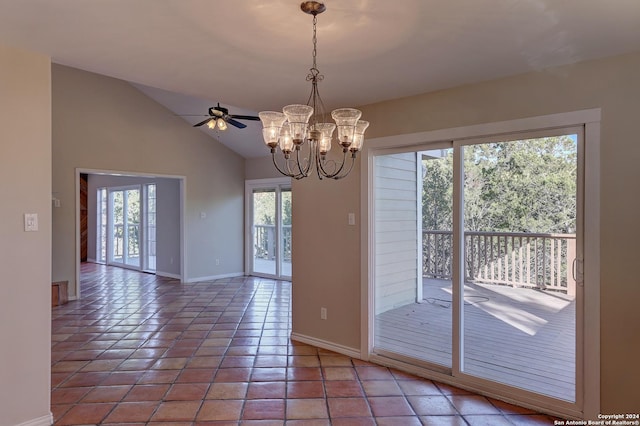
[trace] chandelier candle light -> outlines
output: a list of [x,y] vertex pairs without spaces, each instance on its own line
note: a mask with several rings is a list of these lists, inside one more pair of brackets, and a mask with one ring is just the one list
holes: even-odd
[[[360,120],[361,111],[351,108],[340,108],[331,112],[331,116],[335,123],[329,123],[326,116],[323,102],[318,91],[318,82],[323,80],[324,76],[320,74],[316,64],[317,46],[316,27],[318,15],[326,10],[325,4],[315,1],[305,1],[300,6],[302,11],[313,16],[313,62],[306,79],[311,82],[312,88],[306,105],[296,104],[285,106],[283,112],[263,111],[258,114],[263,126],[263,136],[265,144],[270,147],[274,165],[281,174],[300,180],[308,176],[314,164],[318,178],[340,179],[346,177],[352,169],[358,152],[362,149],[365,131],[370,123]],[[327,159],[327,155],[331,148],[334,132],[337,127],[337,142],[342,148],[343,154],[341,162]],[[276,151],[279,147],[285,162],[281,167],[276,159]],[[305,154],[300,153],[306,144]],[[349,162],[348,157],[351,159],[348,168],[344,165]]]

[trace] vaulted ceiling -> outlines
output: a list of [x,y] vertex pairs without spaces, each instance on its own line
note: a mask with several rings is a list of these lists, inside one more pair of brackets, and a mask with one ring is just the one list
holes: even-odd
[[[237,114],[253,114],[261,110],[280,110],[283,105],[306,102],[310,85],[304,80],[311,65],[311,16],[301,13],[298,0],[0,0],[0,43],[48,54],[54,62],[127,80],[178,114],[206,114],[206,108],[219,102]],[[640,50],[640,3],[636,0],[450,0],[326,0],[327,12],[318,16],[318,68],[326,76],[319,89],[327,108],[362,105],[555,66]],[[251,122],[245,130],[231,128],[222,134],[203,129],[247,158],[267,154],[259,136],[260,124]]]

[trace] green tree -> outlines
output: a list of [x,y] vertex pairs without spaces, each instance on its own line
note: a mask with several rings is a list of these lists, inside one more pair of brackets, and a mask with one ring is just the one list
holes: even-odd
[[[254,220],[256,224],[267,225],[275,225],[276,203],[276,193],[272,190],[266,190],[262,192],[254,192],[253,197]],[[282,201],[282,221],[283,225],[291,225],[292,216],[291,215],[291,204],[292,200],[290,191],[281,191]]]
[[254,221],[256,224],[267,225],[275,225],[275,191],[263,191],[261,192],[254,192],[253,197]]
[[423,159],[423,185],[422,204],[423,226],[425,229],[436,230],[451,230],[452,224],[452,180],[453,176],[452,159],[451,154],[443,158],[433,158]]
[[283,225],[291,225],[292,216],[291,211],[292,205],[291,192],[282,192],[282,221]]
[[[573,233],[575,229],[577,174],[576,166],[577,154],[575,139],[570,136],[554,137],[474,145],[464,147],[464,195],[465,229],[473,231],[556,233]],[[423,225],[425,229],[450,230],[452,218],[452,154],[450,150],[446,157],[424,161],[423,200]]]

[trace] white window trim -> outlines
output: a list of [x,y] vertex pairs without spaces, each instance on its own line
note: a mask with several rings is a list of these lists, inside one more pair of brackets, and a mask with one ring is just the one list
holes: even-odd
[[[516,403],[553,414],[595,419],[600,411],[600,131],[601,109],[591,109],[533,117],[490,123],[378,138],[367,140],[363,149],[361,165],[361,222],[363,226],[361,234],[361,328],[361,358],[367,360],[371,358],[374,343],[373,332],[374,295],[371,284],[374,274],[373,193],[373,157],[382,150],[386,153],[405,150],[410,147],[435,148],[439,142],[480,138],[500,135],[576,126],[584,126],[584,256],[584,311],[584,338],[582,342],[584,358],[582,411],[574,411],[561,404],[549,404],[543,397],[539,400],[510,400]],[[492,389],[476,387],[473,382],[463,383],[449,375],[416,368],[415,373],[491,395]]]

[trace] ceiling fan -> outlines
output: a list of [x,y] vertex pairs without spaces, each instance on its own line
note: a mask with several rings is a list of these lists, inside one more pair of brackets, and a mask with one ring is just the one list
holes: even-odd
[[208,111],[209,117],[201,122],[194,124],[194,127],[199,127],[206,124],[209,128],[213,129],[217,126],[220,130],[225,130],[227,127],[227,123],[241,129],[247,127],[247,125],[236,120],[243,120],[260,121],[259,117],[255,116],[229,114],[228,109],[223,107],[222,108],[219,103],[214,107],[210,107]]

